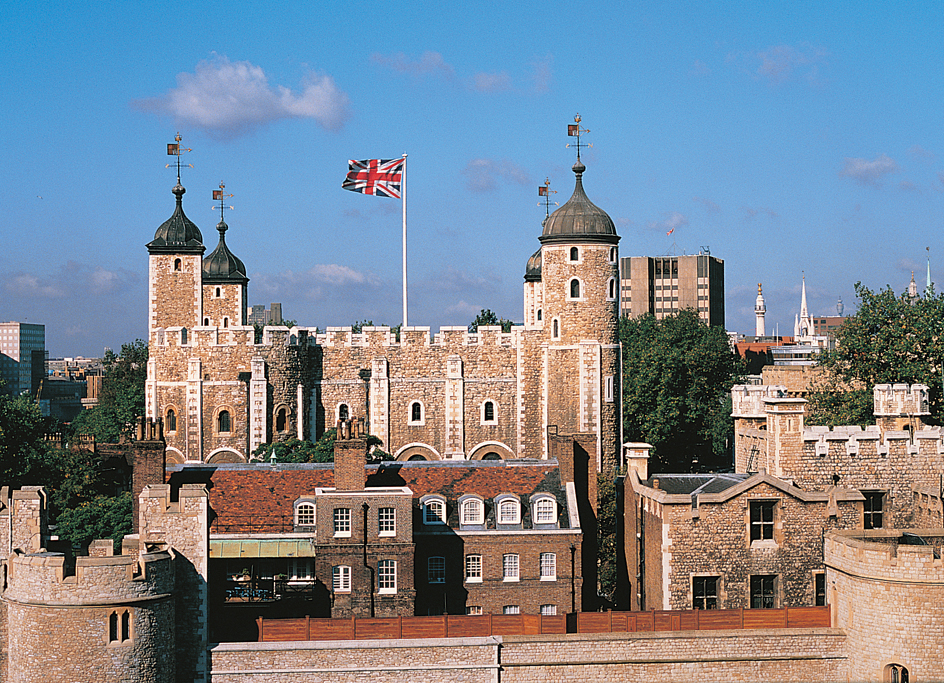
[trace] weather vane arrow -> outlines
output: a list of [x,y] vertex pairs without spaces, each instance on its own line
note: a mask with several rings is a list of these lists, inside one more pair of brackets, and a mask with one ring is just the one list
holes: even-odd
[[[191,152],[192,148],[181,148],[180,141],[181,143],[182,138],[179,132],[175,136],[175,143],[167,143],[167,155],[176,156],[177,184],[180,185],[180,170],[181,166],[180,157],[183,153]],[[184,164],[185,167],[193,168],[193,164]],[[170,168],[174,164],[166,164],[164,168]]]
[[544,206],[546,210],[546,217],[549,217],[549,206],[552,204],[557,206],[559,202],[550,202],[550,194],[556,194],[557,190],[551,190],[549,178],[546,178],[544,184],[538,186],[538,196],[546,198],[544,200],[538,203],[538,206]]
[[587,134],[591,130],[580,127],[581,117],[579,113],[574,116],[575,123],[571,124],[568,124],[568,136],[577,138],[575,143],[567,143],[566,147],[575,147],[577,151],[577,159],[580,160],[580,151],[581,147],[591,148],[593,143],[582,143],[580,138],[582,134]]

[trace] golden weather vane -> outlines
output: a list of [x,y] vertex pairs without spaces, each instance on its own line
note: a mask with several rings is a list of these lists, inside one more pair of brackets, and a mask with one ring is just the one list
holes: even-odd
[[575,124],[568,124],[568,136],[574,137],[578,138],[575,143],[568,143],[566,147],[576,147],[577,151],[577,159],[580,160],[580,147],[592,147],[592,143],[581,143],[580,138],[582,134],[589,133],[589,129],[580,128],[581,117],[578,112],[574,118]]
[[[233,194],[224,192],[225,188],[225,184],[221,181],[218,190],[213,190],[213,201],[220,201],[219,206],[221,221],[223,223],[224,208],[229,208],[230,210],[234,210],[233,206],[225,207],[225,199],[234,197]],[[217,208],[215,205],[213,209]]]
[[545,198],[543,201],[538,203],[538,206],[545,206],[547,218],[549,215],[549,206],[553,203],[553,205],[557,206],[558,202],[550,202],[550,194],[556,194],[557,190],[551,190],[549,178],[546,178],[544,184],[538,186],[538,195]]
[[[167,143],[167,154],[172,155],[177,157],[176,163],[177,177],[177,184],[180,185],[180,167],[181,169],[180,156],[184,153],[190,152],[193,150],[189,148],[181,148],[180,143],[182,138],[178,132],[175,136],[175,143]],[[185,167],[193,168],[193,164],[184,164]],[[169,168],[173,164],[166,164],[164,168]]]

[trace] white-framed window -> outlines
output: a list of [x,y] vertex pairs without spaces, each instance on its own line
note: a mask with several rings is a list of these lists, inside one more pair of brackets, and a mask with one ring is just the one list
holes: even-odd
[[604,400],[607,402],[614,402],[614,376],[605,376],[604,381]]
[[395,593],[397,589],[396,561],[392,560],[380,560],[378,564],[378,584],[379,592],[384,593]]
[[335,537],[351,537],[351,508],[335,508],[333,512],[333,528]]
[[315,506],[313,503],[308,502],[298,503],[296,510],[296,517],[295,522],[296,526],[314,526],[316,517]]
[[492,425],[497,424],[497,407],[495,402],[489,399],[485,401],[481,404],[481,424],[486,425]]
[[335,566],[332,571],[332,583],[334,593],[351,592],[351,566],[340,565],[342,566]]
[[396,536],[396,509],[392,507],[380,507],[378,513],[378,527],[380,536]]
[[460,505],[460,523],[463,525],[480,525],[484,523],[484,506],[482,501],[477,498],[469,498],[463,500]]
[[535,500],[533,504],[533,523],[538,524],[556,524],[557,520],[557,503],[555,499],[547,496],[543,496]]
[[511,497],[500,499],[498,503],[498,524],[520,524],[520,505],[517,499]]
[[541,553],[539,558],[540,566],[540,579],[543,581],[556,581],[557,577],[556,572],[556,554],[547,552],[548,553]]
[[424,524],[444,524],[446,520],[446,512],[445,501],[439,498],[431,498],[423,501],[424,517]]
[[412,426],[420,426],[425,425],[425,409],[423,403],[419,401],[412,401],[409,410],[409,417],[408,424]]
[[612,301],[617,298],[617,293],[616,278],[609,278],[607,286],[607,299]]
[[518,605],[504,605],[503,608],[502,613],[508,615],[515,615],[520,614],[520,609]]
[[569,260],[572,262],[578,262],[580,259],[580,252],[578,247],[575,246],[570,248],[569,253]]
[[518,581],[520,577],[519,559],[519,555],[514,553],[503,555],[503,581]]
[[466,615],[483,615],[483,610],[482,606],[478,606],[466,605]]
[[293,581],[310,581],[314,579],[313,561],[309,558],[292,558],[289,564],[289,579]]
[[612,246],[609,250],[609,263],[617,263],[617,248]]
[[482,571],[482,556],[478,554],[465,555],[465,581],[468,583],[481,583],[483,574]]
[[445,558],[441,556],[428,557],[428,583],[433,584],[445,583]]
[[557,606],[554,604],[544,604],[540,606],[540,614],[543,616],[553,616],[557,614]]

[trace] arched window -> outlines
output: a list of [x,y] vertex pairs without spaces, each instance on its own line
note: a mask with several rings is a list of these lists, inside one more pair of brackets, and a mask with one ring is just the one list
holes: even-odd
[[555,318],[552,324],[552,339],[560,339],[560,331],[559,320]]
[[418,401],[412,402],[410,407],[409,424],[412,425],[424,425],[424,415],[423,404]]
[[608,282],[608,298],[612,300],[616,298],[616,282],[615,278],[610,278]]
[[495,405],[493,401],[489,400],[484,402],[482,410],[482,422],[485,424],[492,424],[496,423]]
[[510,497],[499,500],[498,505],[498,524],[520,524],[520,508],[519,501],[515,498]]
[[550,497],[541,497],[533,500],[532,522],[535,524],[555,524],[557,521],[557,507],[556,500]]
[[209,317],[204,317],[203,322],[203,326],[208,327],[206,326],[210,326],[210,321]]
[[180,258],[176,258],[174,261],[173,268],[174,271],[181,271],[182,262]]
[[541,321],[542,319],[542,309],[538,308],[540,309],[537,309],[537,321]]
[[217,431],[221,433],[227,433],[231,431],[231,419],[229,411],[225,410],[221,410],[217,416]]
[[177,419],[176,414],[173,408],[167,409],[166,420],[166,432],[175,432],[177,429]]
[[909,683],[909,673],[907,668],[897,663],[887,664],[884,670],[884,674],[883,679],[884,683]]
[[181,328],[180,338],[181,342],[182,345],[187,344],[188,336],[187,330],[184,326],[184,328]]
[[313,526],[315,523],[315,505],[312,503],[305,502],[299,504],[296,508],[296,520],[295,524],[298,526]]
[[223,328],[228,328],[229,321],[228,317],[224,317],[223,320]]
[[482,456],[482,460],[489,461],[497,461],[502,460],[501,456],[497,452],[491,451]]
[[215,294],[216,298],[220,298],[221,296],[221,289],[220,287],[216,287],[215,290]]
[[617,259],[617,251],[615,247],[611,247],[609,251],[609,262],[611,263],[615,263]]
[[338,420],[348,420],[350,416],[349,407],[346,403],[341,403],[338,407]]
[[480,525],[484,523],[484,507],[482,501],[476,498],[471,498],[461,501],[460,524],[465,525]]
[[578,261],[579,259],[579,249],[576,247],[571,247],[570,252],[570,261]]
[[575,298],[580,298],[580,283],[578,279],[575,278],[570,281],[570,298],[577,299]]
[[287,409],[284,407],[280,407],[276,413],[275,426],[277,432],[282,432],[286,431],[287,427]]
[[424,524],[443,524],[446,520],[446,512],[445,501],[441,498],[433,497],[423,501],[424,519]]

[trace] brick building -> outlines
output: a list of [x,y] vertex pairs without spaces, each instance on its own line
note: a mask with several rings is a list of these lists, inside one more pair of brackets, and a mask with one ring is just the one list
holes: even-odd
[[146,400],[147,417],[164,419],[168,462],[247,462],[258,445],[294,437],[316,440],[339,419],[365,417],[369,429],[397,459],[456,460],[548,458],[549,433],[593,435],[596,469],[613,469],[618,463],[621,429],[619,350],[618,234],[610,217],[588,199],[581,184],[585,166],[577,160],[574,196],[544,221],[539,250],[528,261],[524,286],[524,323],[503,334],[499,327],[484,327],[471,334],[466,328],[444,327],[435,335],[427,328],[407,327],[396,336],[387,328],[329,328],[324,334],[307,327],[266,327],[259,339],[247,320],[247,280],[245,264],[228,250],[224,221],[217,226],[220,236],[216,250],[205,258],[201,231],[183,212],[183,189],[175,186],[176,208],[149,244],[149,354]]

